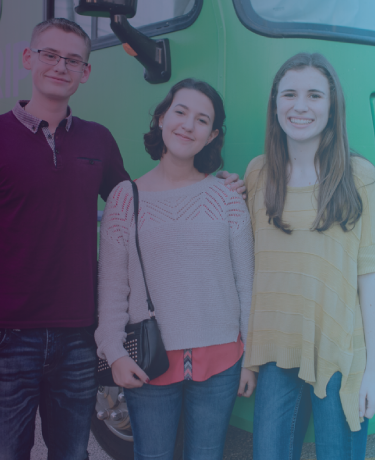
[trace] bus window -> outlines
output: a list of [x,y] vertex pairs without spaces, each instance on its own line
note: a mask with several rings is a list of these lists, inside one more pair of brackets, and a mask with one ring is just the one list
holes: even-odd
[[[154,36],[186,28],[192,24],[198,16],[202,6],[203,0],[138,0],[137,13],[135,17],[129,20],[130,24],[148,36]],[[89,17],[78,15],[74,9],[78,4],[80,0],[48,0],[52,2],[52,15],[55,17],[63,17],[77,22],[86,32],[92,38],[92,50],[103,48],[120,44],[119,40],[115,36],[110,27],[110,20],[106,18]]]
[[[194,0],[158,0],[156,3],[155,0],[145,0],[138,2],[136,17],[129,19],[129,23],[134,27],[139,28],[153,23],[170,20],[176,17],[184,15],[190,12],[194,6]],[[110,20],[105,18],[99,18],[98,23],[98,37],[112,33],[110,26]]]
[[92,33],[91,17],[87,17],[83,16],[77,14],[74,9],[78,4],[79,0],[54,0],[54,17],[59,18],[65,18],[75,22],[80,25],[85,32],[91,37]]
[[261,35],[272,37],[290,37],[313,38],[375,45],[375,25],[373,19],[375,12],[375,2],[370,2],[366,0],[319,0],[267,0],[233,0],[236,11],[242,23],[251,30]]

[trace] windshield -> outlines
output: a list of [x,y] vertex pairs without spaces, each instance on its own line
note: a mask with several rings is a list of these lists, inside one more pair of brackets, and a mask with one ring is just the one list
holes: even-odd
[[310,23],[326,25],[343,26],[360,29],[375,30],[375,0],[266,0],[248,0],[257,14],[264,19],[271,21],[278,22]]
[[244,25],[253,32],[270,37],[294,37],[313,38],[375,45],[375,0],[233,0],[234,7],[239,18]]

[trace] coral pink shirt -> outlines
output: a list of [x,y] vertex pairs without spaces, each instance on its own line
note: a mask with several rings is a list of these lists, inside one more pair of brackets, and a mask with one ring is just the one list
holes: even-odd
[[179,382],[185,380],[204,381],[217,374],[226,370],[235,364],[241,357],[243,353],[244,347],[239,334],[236,342],[191,349],[191,371],[190,378],[186,378],[184,362],[184,357],[186,350],[179,350],[167,351],[170,364],[169,369],[162,375],[150,381],[150,384],[157,385],[166,385]]

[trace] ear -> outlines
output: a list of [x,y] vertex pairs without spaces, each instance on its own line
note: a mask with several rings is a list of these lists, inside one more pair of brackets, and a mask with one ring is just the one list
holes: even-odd
[[213,141],[211,140],[213,140],[218,136],[219,132],[219,131],[217,128],[216,130],[211,132],[206,143],[206,145],[207,145]]
[[31,70],[31,50],[28,48],[26,48],[23,52],[22,61],[24,69]]
[[84,68],[80,81],[80,83],[86,83],[89,78],[91,71],[91,64],[89,64]]

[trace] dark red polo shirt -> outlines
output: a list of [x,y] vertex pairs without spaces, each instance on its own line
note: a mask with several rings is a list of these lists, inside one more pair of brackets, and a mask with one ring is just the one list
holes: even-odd
[[0,328],[79,327],[91,325],[94,320],[97,260],[97,203],[98,193],[105,201],[114,186],[121,181],[128,179],[118,147],[113,137],[105,127],[96,123],[84,121],[70,115],[60,123],[53,138],[49,132],[47,123],[28,114],[22,109],[23,101],[14,110],[0,116]]

